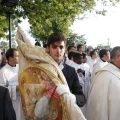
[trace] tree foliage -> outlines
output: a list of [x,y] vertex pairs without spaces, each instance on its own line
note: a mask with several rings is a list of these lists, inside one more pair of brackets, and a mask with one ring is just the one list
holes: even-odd
[[28,0],[28,2],[21,2],[22,7],[24,10],[25,14],[28,18],[31,25],[32,34],[38,39],[38,38],[43,41],[46,42],[47,38],[51,33],[56,31],[57,32],[62,32],[66,35],[70,34],[69,33],[69,28],[71,24],[72,24],[78,14],[83,13],[84,11],[92,9],[95,3],[94,0],[89,1],[73,0],[53,0],[49,1],[45,0],[41,1],[42,0]]
[[8,47],[8,42],[4,41],[1,41],[0,44],[2,48],[4,45],[4,49],[6,49],[7,51]]
[[[5,37],[5,32],[7,31],[8,25],[8,18],[6,13],[12,10],[12,21],[13,23],[16,18],[20,23],[20,17],[27,18],[28,18],[29,22],[31,26],[31,32],[34,37],[45,42],[46,42],[47,38],[52,32],[57,31],[62,32],[66,35],[69,35],[69,28],[79,14],[83,14],[84,12],[93,10],[96,5],[96,1],[94,0],[19,0],[19,5],[15,7],[11,8],[9,8],[5,6],[0,5],[0,37]],[[103,2],[103,5],[107,5],[108,1],[107,3],[108,0],[97,0]],[[120,0],[110,0],[110,3],[115,3],[119,1]],[[0,0],[1,3],[2,0]]]
[[75,33],[73,33],[71,32],[68,37],[67,40],[67,45],[72,45],[77,46],[79,44],[86,44],[86,40],[85,35],[82,35],[80,36]]

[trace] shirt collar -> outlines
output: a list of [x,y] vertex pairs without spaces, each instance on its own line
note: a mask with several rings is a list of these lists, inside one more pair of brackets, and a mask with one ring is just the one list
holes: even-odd
[[114,65],[118,68],[120,69],[120,67],[119,67],[112,62],[109,62]]
[[8,63],[8,65],[12,67],[17,67],[15,66],[17,65],[13,66]]
[[106,61],[100,58],[103,62],[107,62]]

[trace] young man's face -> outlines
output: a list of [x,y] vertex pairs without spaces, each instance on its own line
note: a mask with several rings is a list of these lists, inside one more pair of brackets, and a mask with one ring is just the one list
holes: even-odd
[[82,64],[83,62],[83,57],[81,57],[77,59],[76,62],[78,64]]
[[49,47],[47,47],[47,50],[50,56],[57,62],[58,62],[63,59],[63,58],[65,51],[65,42],[63,41],[60,41],[56,42],[52,44],[51,43]]
[[80,53],[84,51],[84,47],[82,46],[81,46],[78,51],[79,53],[80,51]]
[[19,52],[16,50],[14,50],[13,55],[13,57],[9,57],[9,61],[10,61],[14,64],[18,64],[19,60]]
[[91,56],[90,55],[90,51],[91,53],[92,49],[89,49],[87,53],[87,55]]
[[70,52],[75,52],[76,50],[76,48],[75,47],[71,47],[69,51],[68,50],[68,54]]
[[19,52],[15,50],[14,53],[13,60],[17,65],[19,61]]
[[87,57],[84,57],[83,59],[83,63],[86,63],[87,61]]
[[108,51],[106,55],[104,55],[106,61],[109,61],[110,59],[110,52]]
[[82,64],[83,62],[83,57],[82,56],[78,56],[78,58],[73,60],[75,61],[74,62],[78,64]]
[[98,56],[98,54],[95,50],[93,57],[94,58],[96,59]]

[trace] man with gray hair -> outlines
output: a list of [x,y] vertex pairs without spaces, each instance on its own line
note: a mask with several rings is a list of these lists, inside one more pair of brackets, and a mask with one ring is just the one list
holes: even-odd
[[[120,105],[119,107],[120,101],[120,95],[119,97],[120,89],[120,46],[116,46],[118,47],[114,47],[111,53],[111,62],[107,64],[107,65],[100,70],[93,80],[91,87],[89,96],[87,106],[87,111],[86,116],[87,120],[119,120],[120,118],[120,113],[119,115],[120,109]],[[92,111],[91,109],[92,107]]]

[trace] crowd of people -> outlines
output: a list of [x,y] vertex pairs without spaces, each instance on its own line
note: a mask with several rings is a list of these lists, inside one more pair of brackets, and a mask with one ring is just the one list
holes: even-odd
[[[84,116],[82,119],[75,119],[78,120],[115,120],[119,119],[119,113],[120,109],[119,104],[120,99],[119,95],[120,87],[120,46],[114,47],[110,53],[108,49],[103,49],[99,50],[90,48],[84,49],[84,45],[80,44],[76,46],[69,45],[66,49],[66,40],[65,36],[61,33],[56,32],[50,35],[48,39],[47,45],[44,46],[45,51],[49,54],[53,61],[57,63],[65,78],[67,83],[66,85],[57,86],[56,91],[59,95],[65,94],[68,92],[66,87],[68,84],[70,94],[70,98],[78,105]],[[25,112],[22,108],[22,104],[20,91],[20,87],[18,81],[18,74],[20,65],[19,62],[19,54],[18,50],[14,48],[7,49],[6,56],[7,62],[0,70],[0,106],[0,110],[2,114],[0,116],[1,120],[24,120],[28,117],[29,118]],[[35,113],[33,113],[37,116],[34,116],[35,120],[47,120],[49,115],[47,116],[40,116]],[[56,120],[58,119],[56,115]],[[59,112],[58,115],[59,117]]]

